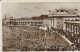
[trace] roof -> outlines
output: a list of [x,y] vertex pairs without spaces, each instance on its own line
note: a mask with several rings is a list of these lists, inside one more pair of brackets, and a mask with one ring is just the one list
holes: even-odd
[[80,26],[80,21],[67,21],[63,23],[67,24],[78,25]]
[[77,15],[77,10],[69,10],[61,8],[62,9],[57,9],[55,10],[56,12],[52,14],[49,14],[48,18],[49,17],[61,17],[59,16],[64,17],[78,17],[80,15]]
[[47,17],[60,17],[58,16],[67,17],[79,17],[79,15],[71,14],[53,14],[55,15],[50,15]]

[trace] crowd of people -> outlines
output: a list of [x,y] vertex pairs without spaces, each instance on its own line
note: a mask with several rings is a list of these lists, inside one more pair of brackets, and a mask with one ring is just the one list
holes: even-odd
[[28,51],[26,50],[31,51],[33,50],[34,52],[35,50],[38,51],[79,51],[76,49],[78,48],[73,46],[65,48],[64,46],[58,45],[54,45],[49,47],[44,48],[40,48],[39,46],[36,48],[31,49],[33,48],[24,47],[20,49],[23,51]]
[[8,50],[6,51],[15,50],[19,50],[20,49],[21,50],[25,47],[27,47],[29,51],[29,49],[34,49],[40,47],[42,47],[40,48],[44,47],[44,35],[45,35],[43,30],[39,30],[38,28],[32,27],[28,28],[30,27],[3,27],[7,29],[7,32],[4,28],[3,31],[4,31],[3,36],[3,49],[4,51]]
[[[38,28],[34,27],[29,27],[31,28],[27,27],[7,27],[9,30],[8,31],[3,33],[3,37],[4,35],[3,40],[3,49],[4,51],[8,50],[6,51],[12,50],[10,51],[15,50],[28,51],[34,51],[32,50],[37,51],[73,51],[78,50],[76,49],[78,48],[73,45],[66,47],[64,46],[65,44],[59,41],[61,38],[57,37],[59,35],[55,32],[53,33],[54,30],[58,32],[61,33],[62,33],[62,31],[57,29],[58,30],[53,29],[53,30],[49,30],[45,31]],[[45,40],[45,33],[46,31],[46,37],[48,37],[50,38],[48,39],[49,38],[46,39]],[[10,35],[6,36],[8,32],[8,34]],[[55,41],[56,44],[54,44]],[[46,42],[44,41],[46,40]],[[65,42],[64,40],[63,42]]]
[[[56,31],[62,35],[64,35],[67,39],[71,41],[76,48],[78,51],[79,49],[79,43],[78,38],[79,40],[79,34],[73,34],[69,32],[65,31],[61,29],[56,29]],[[68,33],[68,34],[67,35],[67,33]],[[74,50],[74,49],[73,48],[73,50]]]

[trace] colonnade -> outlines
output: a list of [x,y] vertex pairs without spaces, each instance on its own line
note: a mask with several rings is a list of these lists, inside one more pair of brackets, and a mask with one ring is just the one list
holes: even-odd
[[66,24],[66,31],[69,32],[73,33],[74,34],[79,34],[80,28],[80,26],[78,25],[70,24]]

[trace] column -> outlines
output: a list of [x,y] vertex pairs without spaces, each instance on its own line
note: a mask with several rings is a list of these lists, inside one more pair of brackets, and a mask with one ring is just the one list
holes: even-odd
[[76,33],[76,24],[75,26],[75,35]]
[[66,25],[66,32],[67,30],[67,23]]
[[77,24],[76,26],[76,35],[77,33]]
[[53,27],[53,23],[52,20],[53,22],[52,18],[51,21],[52,25],[50,26]]
[[57,28],[57,21],[55,17],[54,20],[54,28]]
[[73,24],[73,35],[75,33],[74,26]]
[[78,34],[78,26],[76,26],[76,34]]
[[72,31],[72,24],[71,26],[71,33]]
[[51,20],[51,28],[52,26],[52,18]]
[[69,23],[68,25],[68,36],[69,34]]
[[53,18],[52,20],[52,28],[53,26]]
[[73,31],[73,24],[72,26],[72,33]]

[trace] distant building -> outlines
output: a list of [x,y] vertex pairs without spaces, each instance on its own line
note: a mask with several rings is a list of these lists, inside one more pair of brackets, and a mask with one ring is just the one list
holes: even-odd
[[74,20],[72,21],[78,20],[79,22],[80,18],[80,17],[77,13],[77,9],[73,10],[67,10],[62,8],[60,9],[55,9],[55,12],[52,14],[48,15],[48,17],[43,19],[45,20],[47,25],[54,28],[61,29],[65,30],[65,23],[64,22],[68,20]]
[[42,26],[43,24],[43,20],[34,20],[27,18],[16,18],[10,17],[12,18],[3,20],[3,24],[7,26]]

